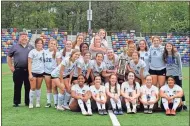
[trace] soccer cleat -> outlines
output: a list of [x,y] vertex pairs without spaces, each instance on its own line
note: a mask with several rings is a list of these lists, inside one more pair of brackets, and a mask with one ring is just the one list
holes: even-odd
[[104,114],[102,109],[99,109],[98,111],[99,115],[103,115]]
[[182,106],[183,110],[187,111],[187,107],[188,106],[184,105]]
[[92,116],[92,110],[88,110],[88,115],[91,116]]
[[130,114],[131,112],[131,108],[127,108],[127,113]]
[[122,109],[118,109],[118,115],[123,115],[123,113]]
[[45,107],[48,108],[52,107],[51,106],[50,102],[49,104],[48,102]]
[[171,114],[170,109],[167,109],[166,111],[166,115],[170,115]]
[[40,104],[38,103],[36,103],[36,108],[40,108]]
[[104,115],[107,115],[108,114],[106,110],[104,109],[102,110]]
[[152,114],[153,113],[151,108],[150,110],[149,108],[148,113],[148,114]]
[[82,110],[82,114],[85,115],[89,114],[87,113],[86,110]]
[[134,109],[133,107],[132,112],[134,114],[137,112],[135,107]]
[[14,104],[13,107],[19,107],[19,105],[18,104]]
[[147,114],[149,110],[147,109],[149,108],[144,108],[144,113]]
[[69,106],[67,105],[63,105],[63,108],[67,109],[65,110],[70,110]]
[[54,104],[55,110],[57,108],[57,104]]
[[118,111],[115,109],[113,109],[113,113],[116,115],[118,115]]
[[30,109],[33,108],[33,104],[29,104],[29,107]]
[[172,108],[170,115],[176,116],[174,115],[176,115],[176,111],[173,109]]
[[66,110],[62,107],[64,106],[57,106],[57,108],[55,109],[62,111]]

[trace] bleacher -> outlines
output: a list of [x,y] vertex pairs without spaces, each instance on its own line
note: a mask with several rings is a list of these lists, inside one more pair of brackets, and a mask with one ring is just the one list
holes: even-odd
[[67,32],[53,32],[45,31],[40,34],[40,38],[42,38],[43,39],[45,44],[44,45],[44,49],[47,49],[48,47],[48,43],[50,39],[54,39],[57,40],[58,44],[57,42],[58,46],[57,46],[59,50],[63,49],[64,48],[64,44],[67,40]]

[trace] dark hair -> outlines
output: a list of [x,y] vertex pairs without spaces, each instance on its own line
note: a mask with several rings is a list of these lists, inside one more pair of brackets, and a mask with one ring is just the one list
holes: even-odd
[[133,56],[133,53],[137,53],[137,54],[140,59],[140,53],[139,52],[135,50],[132,54]]
[[89,46],[88,43],[81,43],[80,46],[80,51],[82,54],[82,49],[83,45],[87,45],[88,46],[88,50],[89,50]]
[[140,51],[140,49],[139,45],[141,41],[143,41],[145,44],[145,51],[148,51],[147,44],[145,40],[141,40],[140,40],[138,44],[137,51]]
[[152,79],[152,76],[151,75],[147,75],[145,78],[145,79],[150,76]]
[[85,56],[88,52],[91,56],[91,53],[87,50],[85,50],[83,56]]
[[100,54],[104,57],[103,53],[98,52],[97,54],[96,52],[96,58],[98,54]]
[[43,46],[44,44],[44,42],[42,38],[37,38],[35,41],[35,46],[36,48],[36,44],[40,41],[42,41]]
[[[66,45],[63,50],[62,54],[65,58],[66,52]],[[67,42],[70,41],[72,44],[72,41],[71,40],[67,40],[65,44],[65,46]]]
[[136,84],[135,79],[136,77],[134,72],[130,71],[127,75],[127,77],[128,79],[128,75],[131,73],[134,74],[134,81],[133,79],[134,90],[136,88]]
[[83,37],[83,41],[84,43],[84,38],[83,34],[78,34],[75,41],[72,43],[72,49],[74,49],[77,43],[77,40],[79,36],[82,36]]
[[175,78],[175,77],[171,75],[167,77],[167,85],[168,83],[169,78],[172,78],[174,81],[174,85],[176,83]]
[[168,53],[167,48],[166,50],[166,45],[168,44],[172,45],[172,51],[171,49],[172,54],[172,58],[174,61],[175,57],[175,54],[174,47],[172,43],[168,42],[167,44],[166,42],[163,55],[163,60],[166,64],[167,63]]
[[[111,91],[111,84],[110,79],[108,83],[109,83],[109,91]],[[112,74],[109,76],[109,80],[112,76],[116,76],[117,79],[117,75],[116,74]],[[117,81],[116,83],[114,91],[115,89],[115,93],[117,93]]]
[[99,75],[95,76],[94,79],[95,81],[95,78],[100,77],[101,80],[101,76]]

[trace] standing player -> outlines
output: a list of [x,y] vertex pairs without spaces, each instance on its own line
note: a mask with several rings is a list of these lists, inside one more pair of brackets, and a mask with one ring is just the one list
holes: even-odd
[[[71,110],[75,111],[78,107],[79,106],[83,115],[92,115],[91,104],[90,97],[91,99],[91,94],[89,86],[85,84],[85,75],[84,77],[81,73],[78,77],[78,84],[73,85],[71,89],[71,96],[72,98],[69,106]],[[87,112],[85,109],[84,102],[87,107]]]
[[[122,82],[121,89],[121,94],[124,98],[126,105],[127,109],[127,113],[136,113],[137,101],[140,95],[140,86],[138,82],[135,82],[135,74],[133,72],[129,72],[128,75],[128,81],[123,83]],[[131,103],[133,108],[131,112],[130,102]]]
[[[13,45],[10,49],[8,53],[7,60],[7,61],[9,68],[13,74],[14,88],[14,92],[13,107],[18,107],[21,102],[21,91],[23,82],[24,82],[25,94],[25,105],[28,106],[29,104],[29,98],[30,84],[28,76],[28,54],[33,48],[33,46],[29,44],[28,43],[28,38],[27,33],[23,32],[21,32],[19,36],[19,43],[15,45]],[[14,62],[14,66],[13,68],[12,58],[13,56]]]
[[120,95],[120,86],[117,82],[117,76],[115,74],[111,74],[111,76],[109,78],[109,83],[108,81],[105,85],[106,91],[106,93],[111,103],[113,111],[114,114],[118,115],[122,115],[123,113],[121,104]]
[[128,66],[129,71],[130,71],[134,72],[136,77],[136,82],[137,80],[140,84],[144,84],[145,82],[145,78],[148,74],[149,75],[148,71],[146,71],[145,66],[146,68],[146,64],[143,60],[139,59],[140,57],[140,55],[138,51],[134,51],[132,55],[132,59],[129,64],[129,68]]
[[57,86],[52,85],[51,77],[51,73],[58,65],[59,64],[60,64],[61,57],[59,53],[58,51],[57,53],[57,41],[53,39],[51,39],[48,44],[49,48],[48,49],[44,51],[45,65],[45,70],[44,75],[46,84],[47,92],[47,103],[45,107],[51,107],[51,102],[52,86],[53,86],[53,90],[55,95],[54,96],[54,103],[56,107],[57,104],[58,96],[58,92],[56,87]]
[[[170,75],[174,76],[174,77],[176,84],[180,86],[181,88],[182,86],[182,66],[181,57],[179,51],[178,53],[176,49],[176,52],[172,43],[168,43],[165,45],[164,54],[164,62],[165,62],[167,67],[166,68],[166,78],[168,78],[168,76],[172,76]],[[187,106],[185,104],[185,97],[183,94],[182,101],[183,109],[186,110],[187,110]]]
[[93,101],[95,101],[98,108],[98,111],[100,115],[107,115],[106,106],[107,97],[106,96],[105,88],[102,84],[101,86],[101,77],[99,76],[97,76],[93,79],[95,79],[94,84],[95,85],[90,86],[91,94],[92,92],[92,97]]
[[147,113],[152,114],[152,111],[155,103],[157,103],[159,99],[159,92],[157,87],[153,85],[152,84],[152,78],[149,74],[147,77],[146,75],[146,81],[145,85],[142,85],[140,89],[141,94],[140,97],[140,102],[143,104],[144,108],[144,113]]
[[62,60],[67,57],[70,57],[71,54],[73,49],[72,48],[72,42],[69,40],[67,40],[65,44],[65,48],[60,51],[60,53],[62,56]]
[[76,39],[73,43],[72,46],[73,44],[72,49],[78,49],[79,50],[80,49],[80,45],[84,42],[84,36],[82,34],[78,34],[80,35],[77,35]]
[[150,63],[149,58],[148,47],[146,41],[144,40],[140,40],[139,43],[139,47],[138,45],[137,51],[139,51],[140,55],[140,59],[144,61],[146,64],[145,70],[148,71],[149,71],[149,61]]
[[158,87],[159,87],[163,86],[165,82],[166,70],[166,64],[164,62],[163,58],[164,48],[161,44],[160,39],[158,36],[154,36],[152,40],[153,44],[150,48],[149,51],[150,64],[149,62],[150,67],[149,72],[153,79],[153,84]]
[[44,66],[44,55],[43,44],[43,40],[41,38],[37,38],[39,39],[36,39],[35,44],[35,49],[34,49],[29,52],[28,59],[28,69],[29,73],[30,87],[30,93],[29,95],[30,99],[29,108],[33,108],[33,101],[35,94],[36,96],[36,107],[40,107],[40,103],[41,89],[41,85],[43,80]]
[[166,115],[174,115],[175,117],[176,113],[176,109],[178,108],[179,112],[182,108],[181,103],[181,99],[183,95],[183,91],[181,87],[176,84],[175,85],[175,80],[173,76],[169,76],[167,80],[167,84],[161,87],[160,90],[160,96],[162,99],[162,103],[166,112]]

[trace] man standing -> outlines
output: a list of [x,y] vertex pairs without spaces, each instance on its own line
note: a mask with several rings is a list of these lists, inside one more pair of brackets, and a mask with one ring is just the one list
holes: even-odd
[[[28,43],[28,37],[27,33],[23,32],[21,32],[19,36],[19,43],[15,45],[13,45],[10,49],[8,53],[7,60],[9,68],[13,74],[14,90],[14,94],[13,105],[14,103],[13,107],[18,107],[21,102],[21,90],[23,82],[24,82],[25,90],[25,105],[28,106],[29,104],[29,97],[30,83],[28,77],[28,54],[33,48],[33,46],[29,44]],[[14,60],[14,67],[12,61],[12,60],[12,56]]]

